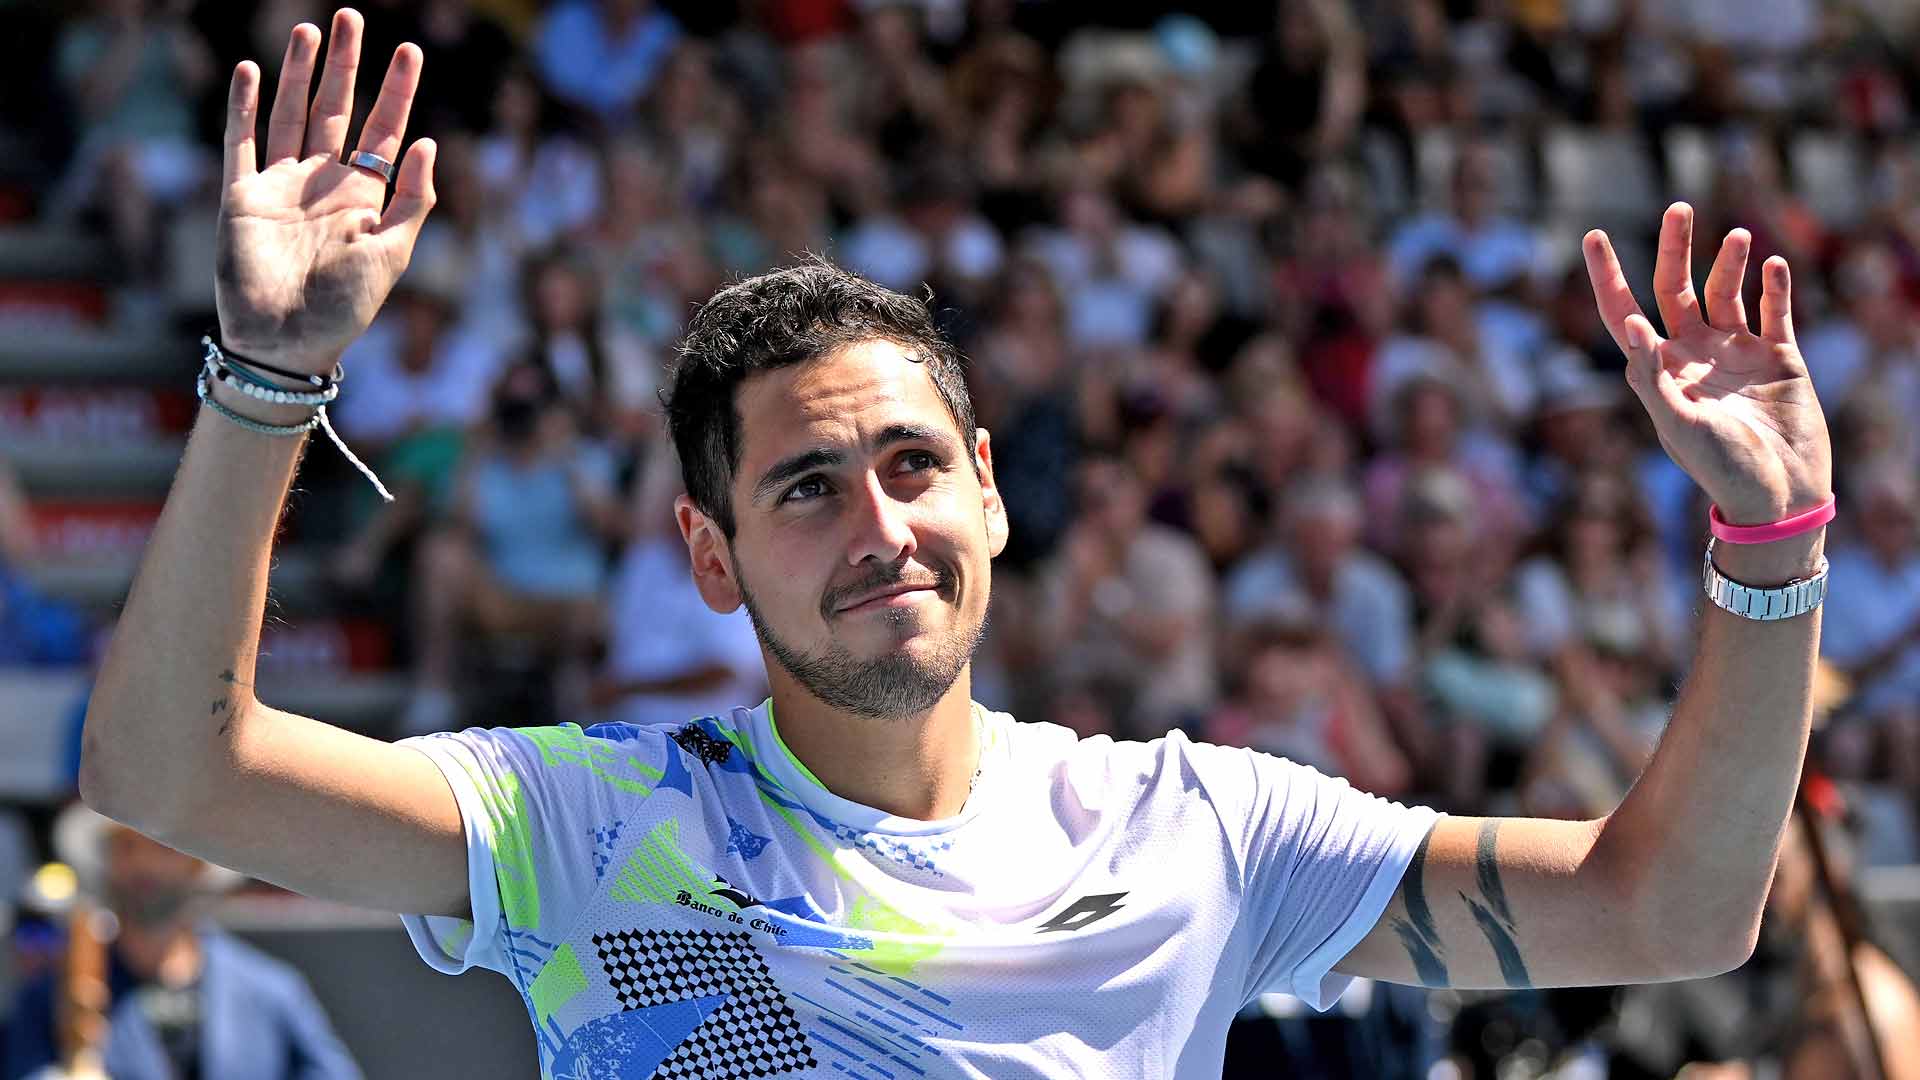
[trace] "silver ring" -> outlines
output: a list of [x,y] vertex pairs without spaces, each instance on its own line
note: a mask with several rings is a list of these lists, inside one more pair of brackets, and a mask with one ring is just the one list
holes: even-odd
[[385,183],[392,183],[395,171],[395,163],[369,152],[357,150],[345,156],[343,164],[368,170],[380,176]]

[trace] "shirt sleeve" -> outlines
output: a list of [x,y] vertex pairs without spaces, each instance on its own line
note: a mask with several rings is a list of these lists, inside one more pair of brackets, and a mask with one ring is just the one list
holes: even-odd
[[561,940],[591,898],[596,885],[595,857],[601,836],[617,825],[617,802],[623,790],[645,794],[648,765],[637,760],[637,746],[589,737],[575,724],[547,728],[477,729],[405,739],[399,743],[425,755],[437,766],[454,793],[461,814],[467,846],[471,919],[408,913],[401,919],[421,959],[438,971],[455,975],[476,966],[502,972],[523,989],[544,961],[546,944]]
[[1390,902],[1409,863],[1438,816],[1431,808],[1407,806],[1356,790],[1344,779],[1329,777],[1307,766],[1250,750],[1194,744],[1188,748],[1196,770],[1220,813],[1241,815],[1225,822],[1240,861],[1242,904],[1235,938],[1242,942],[1243,1003],[1271,989],[1291,993],[1316,1010],[1325,1011],[1337,1001],[1352,979],[1331,971],[1374,926]]

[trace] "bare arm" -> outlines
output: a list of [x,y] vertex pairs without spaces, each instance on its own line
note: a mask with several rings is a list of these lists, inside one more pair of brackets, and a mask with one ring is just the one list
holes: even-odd
[[[1810,721],[1821,612],[1773,622],[1747,621],[1706,603],[1697,654],[1660,747],[1619,808],[1596,822],[1442,819],[1415,861],[1388,913],[1339,969],[1396,980],[1463,986],[1509,986],[1623,982],[1696,977],[1731,969],[1750,956],[1802,766]],[[1663,444],[1735,523],[1768,522],[1818,505],[1831,493],[1830,444],[1823,416],[1793,339],[1786,262],[1774,258],[1764,268],[1760,334],[1750,333],[1738,295],[1750,241],[1740,229],[1727,237],[1707,283],[1705,321],[1689,275],[1692,212],[1676,204],[1664,221],[1654,288],[1672,338],[1658,339],[1634,302],[1604,235],[1590,234],[1586,253],[1603,317],[1629,357],[1628,380],[1652,415]],[[1813,573],[1824,539],[1820,531],[1769,544],[1715,548],[1721,572],[1747,584],[1769,588]]]
[[[430,761],[416,753],[269,707],[257,700],[252,687],[275,528],[304,440],[256,435],[203,409],[98,677],[85,722],[81,790],[89,804],[181,849],[312,895],[397,911],[464,915],[468,907],[464,842],[453,794]],[[303,371],[325,372],[351,339],[362,331],[405,263],[431,202],[431,143],[417,144],[404,162],[395,198],[383,217],[384,184],[336,162],[350,112],[361,25],[357,14],[335,16],[329,61],[309,121],[305,93],[318,51],[319,31],[306,23],[294,29],[269,135],[266,170],[256,170],[254,138],[259,72],[250,61],[236,69],[230,95],[217,296],[223,331],[233,351]],[[396,157],[420,66],[419,50],[407,44],[397,54],[359,145],[384,157]],[[305,409],[268,405],[221,390],[218,399],[236,412],[276,425],[304,419]]]

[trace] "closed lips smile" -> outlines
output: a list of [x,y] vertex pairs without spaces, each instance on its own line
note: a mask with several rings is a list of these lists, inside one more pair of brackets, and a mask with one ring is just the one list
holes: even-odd
[[905,601],[918,593],[935,591],[932,585],[901,585],[863,598],[841,608],[840,611],[845,612],[864,608],[884,606],[890,601]]

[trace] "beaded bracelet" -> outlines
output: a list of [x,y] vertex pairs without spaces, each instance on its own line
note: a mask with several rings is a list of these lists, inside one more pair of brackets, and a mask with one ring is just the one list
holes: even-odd
[[291,437],[308,433],[322,423],[322,412],[317,409],[305,422],[289,425],[273,425],[257,421],[233,411],[212,397],[208,373],[209,369],[203,368],[196,380],[196,392],[199,400],[224,418],[248,430],[259,434],[278,437]]
[[277,404],[317,407],[331,403],[339,396],[338,383],[329,384],[325,390],[311,393],[284,389],[229,362],[216,365],[210,360],[205,366],[206,373],[227,383],[242,394],[254,399]]
[[[265,400],[276,401],[281,399],[262,397],[269,391],[262,388],[259,380],[245,378],[246,373],[208,337],[203,337],[205,361],[196,378],[196,392],[200,401],[221,417],[251,432],[274,437],[295,437],[310,432],[316,427],[321,428],[350,463],[370,481],[384,502],[394,502],[394,497],[371,469],[349,449],[332,426],[327,414],[327,406],[338,394],[338,383],[344,376],[344,369],[338,364],[332,377],[292,375],[255,362],[248,362],[271,372],[307,379],[320,390],[312,394],[298,393],[277,388],[272,391],[295,399],[280,403],[315,405],[314,412],[306,421],[291,425],[271,425],[240,415],[214,398],[210,378],[219,377],[243,393]],[[238,378],[226,378],[229,374],[242,376]]]

